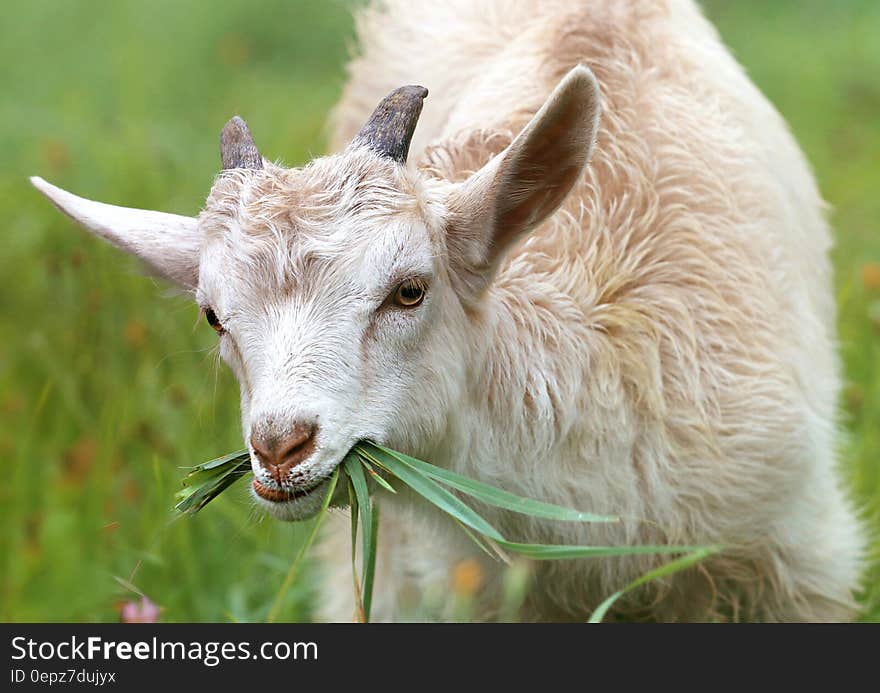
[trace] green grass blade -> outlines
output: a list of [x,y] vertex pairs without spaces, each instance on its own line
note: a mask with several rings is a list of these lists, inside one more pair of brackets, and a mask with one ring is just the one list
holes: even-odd
[[295,578],[304,557],[310,549],[316,538],[336,488],[339,476],[339,469],[332,473],[328,490],[321,507],[314,522],[310,533],[306,540],[301,546],[289,568],[284,580],[276,595],[266,621],[272,623],[276,619],[284,598]]
[[504,541],[503,537],[494,527],[462,501],[422,472],[418,472],[396,458],[386,453],[381,449],[373,447],[367,450],[362,445],[355,448],[359,456],[365,457],[371,462],[383,468],[435,506],[458,520],[463,524],[496,541]]
[[371,500],[363,467],[355,457],[347,457],[344,466],[355,492],[362,531],[362,542],[363,558],[366,562],[369,555],[369,538],[372,533],[372,523]]
[[393,494],[396,494],[395,489],[377,472],[373,468],[365,458],[361,457],[359,459],[366,470],[374,481],[386,490]]
[[371,507],[371,536],[370,541],[371,549],[365,561],[363,575],[363,600],[365,621],[369,623],[370,619],[372,598],[377,552],[379,512],[379,507],[374,498]]
[[606,599],[598,606],[589,619],[589,623],[600,623],[613,603],[626,593],[652,580],[671,575],[686,569],[705,559],[709,556],[719,552],[722,548],[714,546],[710,546],[697,549],[689,554],[673,560],[646,573],[635,580],[622,589],[617,591]]
[[410,467],[489,505],[532,516],[563,521],[599,523],[618,522],[619,518],[588,513],[571,509],[561,506],[522,497],[406,455],[371,443],[364,443],[359,445],[369,446],[397,459]]
[[351,532],[351,561],[352,577],[356,611],[356,619],[359,624],[365,622],[365,618],[362,597],[357,571],[357,565],[356,561],[357,551],[357,540],[359,517],[359,505],[353,482],[349,474],[347,475],[348,485],[349,505]]
[[510,564],[510,559],[505,552],[501,550],[497,542],[491,542],[481,539],[479,535],[453,517],[451,518],[466,535],[487,555],[494,560],[499,560],[506,564]]
[[617,546],[588,546],[566,545],[550,545],[510,542],[503,539],[498,542],[500,546],[514,553],[536,560],[562,560],[580,558],[609,557],[629,555],[658,554],[678,554],[697,551],[706,548],[697,546],[651,545]]
[[241,450],[208,461],[195,466],[193,470],[210,470],[227,464],[245,462],[250,463],[250,456],[248,450]]
[[[369,622],[370,613],[372,582],[372,571],[375,567],[375,547],[376,529],[373,524],[374,513],[363,466],[357,456],[348,456],[344,461],[344,467],[353,488],[357,506],[352,508],[352,516],[356,511],[360,519],[362,540],[362,577],[360,587],[364,622]],[[356,541],[355,533],[357,529],[353,527],[353,541]]]
[[178,501],[174,508],[179,512],[193,514],[197,512],[237,480],[249,472],[251,468],[249,454],[244,450],[203,463],[194,467],[183,480],[184,487],[175,495]]

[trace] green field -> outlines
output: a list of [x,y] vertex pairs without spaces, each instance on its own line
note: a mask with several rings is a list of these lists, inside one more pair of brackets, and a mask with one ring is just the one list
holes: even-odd
[[[199,321],[195,306],[158,281],[140,276],[137,263],[77,230],[26,183],[34,173],[73,191],[114,203],[196,214],[218,168],[217,134],[228,117],[238,112],[247,119],[265,155],[295,166],[323,150],[325,117],[342,87],[344,60],[353,35],[347,5],[341,1],[61,2],[42,0],[8,8],[0,28],[3,98],[0,102],[0,211],[5,219],[0,264],[0,621],[117,620],[119,603],[132,597],[129,582],[161,606],[163,621],[264,619],[306,527],[263,520],[253,509],[242,483],[194,519],[174,519],[170,507],[184,467],[241,447],[236,383],[214,354],[215,334]],[[773,1],[709,2],[707,11],[750,74],[788,120],[816,170],[824,194],[833,207],[841,352],[845,369],[841,457],[848,481],[874,531],[880,530],[880,90],[880,2]],[[309,618],[313,581],[308,570],[286,596],[281,617],[290,620]],[[865,620],[880,620],[880,546],[875,544],[865,582]]]

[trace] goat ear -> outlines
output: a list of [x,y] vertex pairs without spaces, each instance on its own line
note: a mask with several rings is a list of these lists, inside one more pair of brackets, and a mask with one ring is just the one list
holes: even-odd
[[142,260],[157,273],[184,288],[192,290],[197,286],[201,239],[196,218],[158,212],[114,206],[81,198],[50,184],[41,178],[33,176],[29,181],[61,211],[89,231]]
[[507,148],[454,190],[448,202],[450,214],[447,238],[452,261],[467,290],[477,293],[488,284],[505,253],[512,245],[556,210],[581,176],[594,147],[600,113],[599,88],[591,70],[578,65],[564,77],[538,112]]

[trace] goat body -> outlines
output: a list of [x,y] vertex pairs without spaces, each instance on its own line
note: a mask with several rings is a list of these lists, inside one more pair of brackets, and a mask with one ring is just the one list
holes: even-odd
[[[660,619],[736,618],[834,620],[851,615],[861,547],[860,532],[834,472],[835,408],[839,389],[828,229],[814,179],[781,118],[753,85],[690,0],[642,2],[507,2],[385,3],[362,13],[358,26],[362,53],[350,65],[350,81],[336,112],[335,143],[347,142],[381,95],[396,85],[418,80],[432,91],[411,151],[424,168],[444,180],[463,180],[508,144],[571,66],[584,63],[596,74],[603,96],[598,142],[586,175],[557,212],[511,252],[490,289],[491,317],[474,323],[466,393],[450,414],[442,440],[424,451],[433,460],[532,497],[627,517],[622,525],[579,527],[494,517],[519,538],[548,542],[728,544],[737,548],[680,577],[651,584],[621,609]],[[450,568],[467,548],[438,541],[413,518],[399,519],[384,514],[377,611],[387,619],[399,612],[401,595],[423,594],[430,582],[450,580]],[[658,562],[653,556],[541,564],[528,603],[533,618],[583,618],[597,602]],[[497,584],[497,566],[486,564],[487,584]],[[327,615],[339,619],[351,612],[348,604]]]

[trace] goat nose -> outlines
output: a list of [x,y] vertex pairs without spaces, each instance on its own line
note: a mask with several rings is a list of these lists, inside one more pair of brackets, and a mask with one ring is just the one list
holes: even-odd
[[318,425],[298,423],[292,426],[283,436],[268,432],[252,433],[250,443],[262,467],[271,474],[277,483],[282,483],[284,478],[291,469],[303,462],[311,455],[314,450]]

